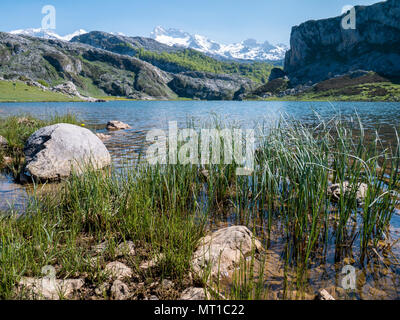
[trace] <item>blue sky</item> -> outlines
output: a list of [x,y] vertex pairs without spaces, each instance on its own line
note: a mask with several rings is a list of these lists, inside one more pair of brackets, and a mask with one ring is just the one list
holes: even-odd
[[57,27],[56,32],[62,36],[81,28],[88,31],[97,30],[112,32],[122,32],[127,35],[136,36],[148,36],[155,26],[179,28],[191,33],[201,34],[223,43],[237,42],[251,37],[259,41],[267,40],[273,43],[288,43],[291,27],[307,20],[314,19],[320,19],[340,15],[342,7],[346,5],[366,5],[380,2],[375,0],[235,0],[107,0],[11,0],[0,0],[0,32],[33,27],[40,27],[42,18],[41,10],[44,5],[53,4],[57,11]]

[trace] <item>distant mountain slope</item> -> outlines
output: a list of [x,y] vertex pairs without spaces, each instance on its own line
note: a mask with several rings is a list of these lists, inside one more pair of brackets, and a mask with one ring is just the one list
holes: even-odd
[[31,28],[29,29],[24,29],[16,30],[9,32],[12,34],[29,36],[42,38],[47,39],[59,40],[64,41],[70,41],[73,37],[85,34],[88,32],[82,29],[75,31],[74,33],[63,36],[61,36],[54,32],[55,31],[39,28]]
[[373,71],[388,77],[400,77],[400,0],[388,0],[369,6],[356,6],[356,29],[344,30],[341,26],[342,17],[306,22],[298,26],[293,27],[291,35],[291,49],[287,52],[285,60],[285,71],[289,77],[292,85],[311,83],[315,83],[353,71],[360,70]]
[[129,37],[106,33],[104,32],[94,31],[74,38],[70,41],[83,43],[112,52],[133,56],[150,63],[167,72],[175,73],[193,71],[209,72],[219,74],[227,74],[244,76],[258,82],[265,83],[268,78],[273,65],[265,62],[249,62],[221,61],[208,56],[196,50],[173,46],[169,46],[149,38],[137,37]]
[[288,49],[285,44],[272,45],[267,41],[260,43],[253,39],[248,39],[243,42],[225,45],[209,39],[207,37],[200,35],[192,35],[179,29],[165,29],[159,26],[153,30],[150,36],[159,42],[172,46],[177,46],[194,49],[206,54],[227,59],[236,59],[260,61],[278,61],[284,59],[286,50]]
[[244,92],[254,89],[254,83],[249,79],[237,76],[217,75],[204,72],[176,74],[164,71],[153,65],[137,58],[112,52],[81,43],[61,41],[14,35],[0,32],[0,77],[6,79],[29,79],[53,85],[72,81],[83,94],[98,97],[105,95],[119,96],[137,99],[174,99],[180,97],[207,99],[231,99],[238,98]]

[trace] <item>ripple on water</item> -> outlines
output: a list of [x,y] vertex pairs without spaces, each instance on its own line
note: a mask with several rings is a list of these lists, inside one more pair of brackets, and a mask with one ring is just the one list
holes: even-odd
[[12,177],[8,174],[0,173],[0,211],[9,211],[13,209],[22,212],[25,210],[26,204],[29,197],[28,193],[26,188],[21,185],[15,183]]

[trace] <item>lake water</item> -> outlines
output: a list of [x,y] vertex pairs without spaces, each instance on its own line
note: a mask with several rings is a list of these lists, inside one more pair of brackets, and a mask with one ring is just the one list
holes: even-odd
[[[395,138],[393,127],[399,128],[400,122],[400,103],[336,102],[247,102],[219,101],[112,101],[104,103],[0,103],[0,117],[15,115],[29,114],[44,119],[56,114],[74,113],[89,128],[95,128],[96,132],[105,132],[105,124],[110,120],[120,120],[131,125],[133,129],[111,133],[111,138],[105,142],[112,156],[114,164],[118,165],[124,160],[133,158],[143,151],[144,147],[146,132],[152,129],[167,129],[169,121],[177,121],[179,128],[185,128],[190,119],[194,119],[196,123],[203,123],[216,117],[220,120],[246,128],[253,128],[260,124],[275,121],[284,114],[307,123],[317,121],[316,113],[324,119],[330,119],[339,113],[349,120],[354,119],[359,116],[365,128],[371,130],[379,126],[382,139],[388,141]],[[0,173],[0,210],[4,210],[12,205],[17,209],[23,207],[26,196],[25,188],[14,184],[11,178]]]
[[[133,129],[109,133],[112,137],[104,143],[111,153],[114,165],[118,166],[126,159],[134,159],[135,155],[144,151],[146,133],[152,129],[168,129],[168,121],[177,121],[179,128],[186,128],[188,120],[194,119],[196,124],[212,120],[216,115],[219,120],[238,125],[244,128],[253,128],[259,124],[278,120],[283,114],[306,123],[318,122],[318,116],[325,120],[330,119],[339,113],[349,121],[360,118],[365,128],[371,132],[378,127],[381,138],[387,142],[393,142],[395,138],[394,128],[399,129],[400,121],[400,103],[320,102],[219,102],[182,101],[176,102],[153,101],[138,102],[119,101],[103,103],[0,103],[0,117],[5,117],[10,115],[29,114],[44,119],[55,114],[74,113],[89,128],[101,133],[105,132],[105,125],[110,120],[119,120],[130,124]],[[13,206],[15,210],[23,210],[29,191],[25,187],[15,184],[11,177],[0,173],[0,210],[5,210]],[[311,269],[310,282],[315,288],[324,288],[330,283],[338,281],[339,274],[334,259],[334,254],[330,254],[323,268],[319,267]],[[399,272],[395,267],[387,281],[380,285],[390,298],[399,298],[398,279]],[[371,285],[375,282],[374,272],[367,272],[364,276],[368,279],[364,288],[368,291],[366,297],[379,297],[376,293],[369,292],[378,285]],[[392,238],[397,239],[400,235],[400,216],[395,214],[392,219],[391,228]],[[396,257],[400,260],[400,242],[396,251]],[[279,254],[281,249],[277,246],[274,251]]]

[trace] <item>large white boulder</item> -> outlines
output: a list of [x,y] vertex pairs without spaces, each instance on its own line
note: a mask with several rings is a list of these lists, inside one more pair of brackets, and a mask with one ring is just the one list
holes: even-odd
[[24,149],[26,160],[26,165],[25,174],[39,180],[59,180],[70,176],[73,170],[78,174],[83,172],[86,167],[90,166],[96,169],[100,169],[111,164],[111,157],[107,149],[101,140],[93,133],[89,130],[72,124],[58,124],[42,128],[35,132],[27,141]]

